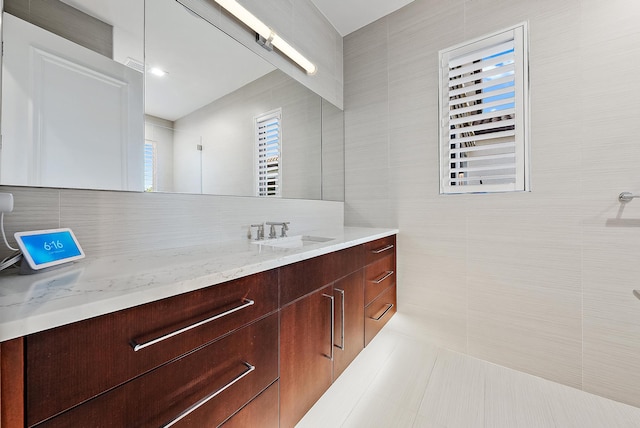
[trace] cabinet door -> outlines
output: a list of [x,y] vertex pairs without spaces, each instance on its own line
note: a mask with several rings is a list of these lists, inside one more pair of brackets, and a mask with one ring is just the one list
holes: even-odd
[[362,268],[334,283],[335,312],[334,335],[334,379],[338,377],[361,351],[364,347],[364,276]]
[[280,334],[280,424],[282,428],[293,427],[328,388],[332,381],[332,358],[333,345],[331,316],[333,311],[332,286],[327,286],[281,309]]
[[18,338],[0,343],[0,427],[4,427],[8,428],[25,426],[24,411],[24,342],[23,338]]

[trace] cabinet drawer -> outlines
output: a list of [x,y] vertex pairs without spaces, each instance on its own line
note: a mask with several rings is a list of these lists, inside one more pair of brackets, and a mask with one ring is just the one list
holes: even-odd
[[379,259],[387,256],[391,254],[395,254],[396,242],[396,237],[397,236],[393,235],[388,237],[383,238],[373,241],[364,244],[365,248],[365,263],[369,264]]
[[338,251],[329,255],[332,259],[332,276],[331,280],[334,281],[344,277],[360,269],[364,266],[364,249],[363,244]]
[[116,388],[43,423],[40,427],[160,427],[177,420],[174,426],[212,427],[220,424],[278,378],[278,314],[273,314],[219,340]]
[[379,259],[366,267],[365,274],[365,305],[367,305],[375,299],[387,288],[396,282],[396,277],[395,254],[390,254],[385,257]]
[[396,286],[392,285],[378,298],[368,306],[365,309],[365,346],[369,344],[369,343],[388,321],[397,310],[396,290]]
[[[182,355],[277,309],[277,272],[269,271],[166,299],[27,336],[26,342],[27,378],[27,422],[31,425],[55,415]],[[167,338],[136,351],[132,348],[132,343],[144,344],[162,337]]]
[[332,254],[328,254],[288,265],[279,268],[280,292],[280,305],[281,307],[301,297],[311,293],[334,281],[332,272],[334,264]]
[[249,427],[272,428],[279,428],[279,386],[277,381],[258,396],[222,425],[225,428],[245,428]]

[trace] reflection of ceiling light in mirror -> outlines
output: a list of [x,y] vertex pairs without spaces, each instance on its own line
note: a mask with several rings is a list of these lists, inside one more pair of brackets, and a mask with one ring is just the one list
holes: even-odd
[[153,67],[148,71],[151,73],[156,76],[160,77],[164,77],[167,73],[168,74],[167,72],[157,67]]
[[274,32],[265,24],[256,17],[250,12],[234,0],[214,0],[221,6],[238,19],[244,23],[270,44],[274,46],[305,70],[310,75],[315,74],[317,67],[283,39]]

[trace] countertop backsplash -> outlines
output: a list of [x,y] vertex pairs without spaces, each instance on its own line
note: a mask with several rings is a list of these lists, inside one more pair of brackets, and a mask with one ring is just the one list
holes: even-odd
[[[236,240],[247,239],[249,224],[270,221],[290,221],[289,236],[309,230],[342,228],[344,223],[344,202],[185,194],[144,193],[0,186],[0,192],[12,193],[14,197],[14,211],[5,214],[4,223],[9,243],[15,247],[14,232],[69,227],[74,231],[88,258],[184,247]],[[2,243],[0,256],[5,257],[11,253]]]

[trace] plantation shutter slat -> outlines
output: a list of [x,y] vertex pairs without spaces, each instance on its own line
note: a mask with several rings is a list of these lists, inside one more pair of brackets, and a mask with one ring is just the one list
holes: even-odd
[[[498,132],[487,134],[474,135],[467,137],[457,138],[456,141],[460,146],[460,143],[473,142],[477,144],[468,148],[464,147],[460,148],[450,149],[450,153],[454,154],[455,153],[472,151],[477,150],[484,150],[484,148],[489,146],[485,143],[478,145],[478,143],[487,140],[492,140],[498,138],[504,138],[508,137],[515,136],[515,130],[508,130],[506,131]],[[496,144],[489,144],[497,147],[507,147],[500,145],[504,143],[500,143]],[[515,146],[515,142],[510,145]]]
[[515,66],[512,64],[509,65],[505,65],[501,67],[488,70],[478,69],[480,70],[472,72],[465,75],[458,76],[451,78],[449,85],[450,88],[455,88],[461,85],[466,84],[470,82],[479,82],[484,81],[483,79],[491,78],[497,76],[515,72]]
[[524,25],[473,42],[440,52],[442,69],[441,74],[441,94],[440,103],[442,115],[441,132],[441,193],[459,193],[526,190],[528,181],[525,172],[525,126],[526,66]]
[[[464,147],[457,149],[451,149],[450,153],[452,154],[474,152],[480,152],[484,150],[488,150],[509,148],[517,146],[515,141],[508,141],[510,142],[494,144],[489,144],[481,146]],[[492,138],[492,135],[487,136]]]
[[471,63],[478,58],[490,57],[498,53],[514,49],[514,43],[513,39],[508,41],[500,43],[495,44],[491,44],[486,47],[474,51],[470,53],[457,56],[457,58],[454,58],[449,61],[450,68],[455,68],[465,64]]
[[[486,73],[490,75],[494,68],[498,68],[504,72],[508,70],[501,65],[503,63],[515,61],[515,57],[513,53],[500,55],[486,59],[482,59],[472,63],[464,67],[452,69],[450,70],[449,75],[450,80],[459,78],[470,73],[479,73],[486,70]],[[510,49],[513,49],[512,45]]]
[[[505,88],[494,90],[489,93],[481,92],[475,95],[465,95],[465,97],[450,100],[450,106],[454,107],[459,105],[468,104],[472,102],[486,99],[491,98],[502,95],[507,94],[514,91],[513,87],[505,87]],[[510,79],[504,81],[510,81]],[[496,85],[493,82],[492,85]]]
[[[468,121],[463,122],[464,125],[469,125],[464,127],[453,129],[451,130],[450,135],[453,137],[465,133],[491,130],[498,127],[510,127],[515,125],[515,119],[507,119],[509,120],[504,120],[493,122],[484,123],[479,125],[472,125],[472,123]],[[502,117],[504,114],[497,114],[499,115],[490,116],[489,119],[493,117]],[[452,140],[453,144],[455,142]]]
[[472,178],[472,177],[460,179],[452,179],[457,183],[465,183],[470,184],[474,183],[477,184],[484,184],[480,182],[489,182],[493,180],[513,179],[517,176],[514,174],[508,174],[506,175],[495,175],[489,178]]
[[[469,94],[469,93],[474,94],[478,91],[488,88],[511,82],[513,82],[513,78],[511,76],[501,77],[501,78],[463,87],[459,89],[449,91],[449,95],[452,97],[457,96]],[[468,101],[461,97],[460,101]],[[486,96],[486,94],[483,95]]]

